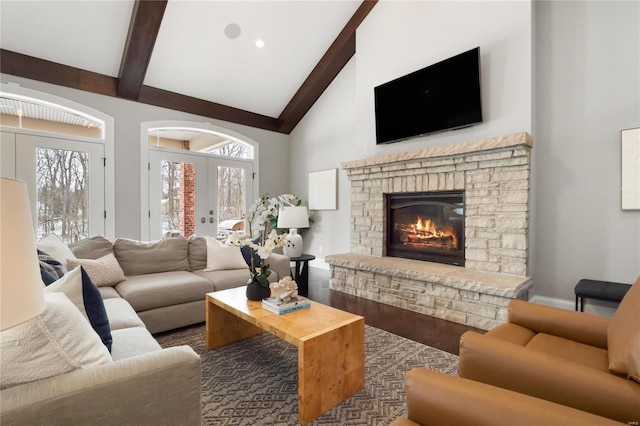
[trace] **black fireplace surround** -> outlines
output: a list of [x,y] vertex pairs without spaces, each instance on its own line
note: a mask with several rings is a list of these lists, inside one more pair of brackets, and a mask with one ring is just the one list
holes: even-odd
[[386,256],[397,257],[436,262],[461,266],[465,265],[465,202],[464,191],[400,193],[386,194]]

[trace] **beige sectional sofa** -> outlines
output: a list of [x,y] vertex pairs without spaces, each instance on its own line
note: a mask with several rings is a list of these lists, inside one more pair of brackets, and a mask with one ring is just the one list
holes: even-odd
[[[172,238],[151,242],[117,239],[114,243],[102,237],[94,237],[75,244],[70,248],[78,259],[99,259],[113,252],[126,277],[124,281],[98,287],[102,295],[112,335],[111,358],[108,362],[88,368],[78,368],[66,373],[5,388],[0,391],[0,424],[5,425],[200,425],[201,421],[201,371],[200,358],[188,345],[162,349],[151,334],[205,321],[205,293],[245,285],[249,277],[247,268],[231,270],[203,271],[208,263],[205,238]],[[272,254],[268,262],[273,272],[270,280],[276,280],[289,274],[289,259],[282,255]]]
[[[119,238],[112,242],[103,237],[94,237],[74,244],[70,247],[76,258],[97,259],[113,252],[127,279],[111,287],[99,287],[104,299],[122,297],[132,306],[152,334],[205,321],[205,293],[246,285],[249,275],[248,268],[205,271],[207,264],[207,250],[205,237],[175,237],[149,242]],[[274,253],[267,259],[272,273],[269,281],[276,281],[290,274],[290,265],[289,258],[280,254]]]

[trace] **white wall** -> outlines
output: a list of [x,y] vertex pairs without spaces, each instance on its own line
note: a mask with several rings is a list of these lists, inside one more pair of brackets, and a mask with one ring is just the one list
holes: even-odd
[[[341,162],[394,152],[409,151],[431,146],[451,144],[523,131],[531,132],[531,5],[527,2],[478,2],[384,1],[378,3],[358,29],[356,54],[291,135],[291,190],[307,201],[307,172],[340,167]],[[481,57],[484,123],[470,128],[422,137],[390,145],[375,146],[373,87],[480,45]],[[340,169],[338,211],[312,211],[313,225],[304,233],[305,251],[321,259],[326,254],[350,252],[350,185],[345,172]]]
[[535,115],[533,161],[535,190],[533,219],[535,230],[535,252],[533,266],[535,293],[554,298],[573,299],[573,287],[582,278],[632,283],[640,274],[640,211],[621,211],[621,153],[620,130],[640,126],[640,3],[600,1],[558,2],[535,3],[536,36],[535,41]]
[[209,123],[226,128],[247,136],[260,144],[260,183],[259,190],[261,194],[267,192],[273,195],[289,192],[289,170],[286,166],[289,160],[288,140],[290,136],[281,134],[157,107],[40,82],[4,74],[0,74],[0,78],[3,83],[13,82],[25,87],[81,103],[113,117],[115,122],[115,150],[116,236],[138,239],[141,235],[141,191],[139,184],[141,178],[140,161],[140,123],[148,121],[169,120],[184,120]]
[[[292,134],[292,187],[302,194],[307,172],[336,167],[342,162],[392,152],[409,151],[435,145],[444,145],[529,130],[534,137],[531,211],[533,293],[546,303],[573,307],[573,287],[582,278],[632,283],[640,274],[640,212],[620,210],[620,130],[640,126],[640,2],[585,1],[542,1],[533,3],[515,2],[379,2],[357,32],[357,54]],[[375,146],[373,87],[476,45],[481,47],[482,56],[484,124],[465,129],[423,137],[388,146]],[[322,225],[308,230],[304,250],[317,256],[350,251],[349,188],[345,173],[340,173],[340,206],[337,212],[314,212]],[[593,302],[586,310],[603,313],[613,305]]]
[[301,232],[304,239],[304,252],[313,254],[319,259],[312,262],[312,266],[328,268],[323,260],[325,254],[348,252],[350,245],[349,225],[350,219],[350,185],[345,171],[341,169],[340,163],[348,158],[355,158],[361,154],[356,140],[355,123],[355,94],[356,60],[352,58],[335,80],[291,134],[291,191],[303,199],[304,203],[308,204],[308,173],[328,169],[338,169],[338,210],[310,211],[312,221],[310,229]]

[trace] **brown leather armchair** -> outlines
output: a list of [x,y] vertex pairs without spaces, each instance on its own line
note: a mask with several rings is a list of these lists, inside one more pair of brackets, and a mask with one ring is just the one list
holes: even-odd
[[629,424],[638,424],[640,420],[640,277],[626,295],[613,318],[606,318],[588,314],[549,307],[517,300],[510,301],[508,321],[483,335],[471,331],[462,335],[460,346],[459,375],[465,378],[536,397]]
[[622,425],[619,422],[558,404],[519,393],[463,378],[448,375],[422,368],[415,368],[407,374],[405,385],[408,418],[399,418],[392,422],[391,426],[441,425],[445,426],[458,425],[490,426],[501,425],[537,426],[598,425]]
[[608,318],[543,306],[517,300],[512,301],[509,306],[508,322],[499,326],[484,334],[468,332],[461,337],[459,367],[459,378],[419,368],[409,372],[406,379],[408,418],[397,419],[392,425],[442,425],[459,424],[492,425],[514,424],[523,425],[623,424],[637,425],[640,421],[640,277],[621,302],[614,317]]

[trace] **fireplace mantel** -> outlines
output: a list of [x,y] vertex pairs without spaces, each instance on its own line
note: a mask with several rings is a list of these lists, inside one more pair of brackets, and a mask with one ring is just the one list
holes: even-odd
[[[531,150],[533,145],[531,136],[525,132],[449,146],[433,147],[415,151],[390,154],[342,163],[342,168],[346,171],[351,183],[351,252],[347,256],[362,255],[368,260],[359,262],[358,268],[347,267],[342,263],[347,255],[335,255],[325,258],[332,271],[330,286],[334,289],[473,326],[481,328],[490,327],[503,320],[509,298],[526,298],[533,281],[528,277]],[[401,272],[370,271],[380,263],[376,258],[385,259],[386,222],[385,217],[385,193],[424,192],[429,191],[465,191],[465,267],[449,266],[460,269],[455,273],[470,276],[477,272],[493,274],[491,280],[497,282],[515,277],[515,291],[511,294],[497,295],[506,300],[495,300],[491,283],[465,278],[465,282],[479,290],[471,295],[464,289],[450,286],[453,275],[427,272],[427,276],[436,277],[430,280],[403,278]],[[410,280],[407,288],[424,287],[420,300],[427,300],[427,305],[410,303],[397,289],[402,287],[399,280]],[[440,265],[423,262],[410,267],[411,271],[427,269],[433,271],[441,269]],[[496,309],[482,310],[478,301],[491,300]],[[472,297],[472,313],[465,311],[468,297]],[[456,306],[464,308],[462,313],[455,311]],[[439,294],[430,295],[429,290]],[[366,275],[367,280],[359,279]]]

